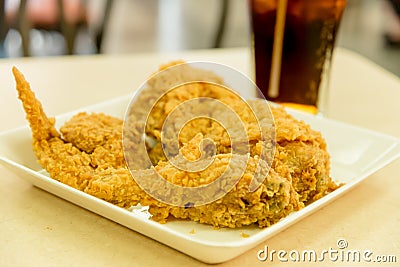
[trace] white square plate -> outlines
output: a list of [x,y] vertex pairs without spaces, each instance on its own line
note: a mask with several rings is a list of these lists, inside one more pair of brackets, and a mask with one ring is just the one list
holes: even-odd
[[[189,221],[173,221],[163,225],[94,197],[49,178],[36,162],[36,158],[31,148],[31,133],[28,127],[19,128],[0,134],[0,162],[24,179],[49,192],[136,231],[202,261],[209,263],[217,263],[230,260],[269,238],[342,195],[371,174],[400,156],[400,139],[319,117],[290,111],[294,116],[307,122],[315,129],[321,131],[327,142],[329,151],[331,155],[331,174],[334,181],[347,183],[337,190],[299,211],[293,213],[272,226],[264,229],[254,226],[237,229],[215,229],[211,226],[203,225]],[[107,114],[123,118],[131,96],[125,96],[100,104],[82,109],[86,111],[103,112]],[[75,111],[56,118],[58,127],[79,111]]]

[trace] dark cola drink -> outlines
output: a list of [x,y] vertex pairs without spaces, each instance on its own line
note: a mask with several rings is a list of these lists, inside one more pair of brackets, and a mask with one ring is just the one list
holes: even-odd
[[251,19],[253,32],[253,50],[255,70],[255,81],[265,98],[272,101],[304,108],[313,113],[317,113],[321,99],[322,90],[326,90],[328,80],[331,58],[340,21],[346,5],[346,0],[250,0]]

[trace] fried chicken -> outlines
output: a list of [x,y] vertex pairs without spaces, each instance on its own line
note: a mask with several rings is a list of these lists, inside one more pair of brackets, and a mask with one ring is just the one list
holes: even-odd
[[[19,98],[22,102],[32,132],[33,142],[33,149],[39,162],[52,178],[77,189],[85,191],[118,205],[125,207],[137,204],[143,193],[137,185],[132,183],[132,179],[122,160],[123,156],[121,139],[122,127],[122,121],[103,114],[92,114],[80,113],[74,117],[62,127],[63,137],[54,127],[55,120],[48,118],[44,112],[41,104],[36,98],[24,76],[17,69],[13,68]],[[116,192],[125,192],[129,197],[119,196]],[[128,188],[122,188],[125,184],[129,184]],[[111,182],[107,185],[103,185],[105,181]],[[120,182],[121,188],[116,188]]]
[[[176,218],[189,219],[202,223],[211,224],[218,227],[229,227],[233,228],[256,223],[261,227],[266,227],[276,222],[290,213],[303,207],[303,205],[299,200],[297,194],[288,180],[280,176],[273,170],[268,171],[267,164],[257,156],[228,154],[211,155],[212,163],[208,168],[203,171],[195,172],[185,172],[166,162],[161,162],[156,166],[156,170],[168,181],[173,181],[183,186],[192,186],[196,187],[208,184],[219,178],[223,172],[227,172],[229,177],[226,181],[227,184],[222,183],[218,186],[221,190],[227,192],[223,197],[206,205],[192,206],[196,204],[196,197],[205,200],[214,198],[205,191],[190,200],[194,202],[190,202],[187,207],[168,206],[169,213]],[[198,133],[192,140],[181,149],[181,153],[192,160],[198,159],[201,154],[199,150],[199,145],[203,138],[202,134]],[[250,187],[253,179],[259,179],[260,185],[253,193]],[[245,170],[242,170],[243,162],[247,162]],[[200,166],[204,160],[200,160],[195,163]]]
[[[320,132],[314,130],[304,122],[296,119],[280,107],[271,108],[274,119],[276,132],[276,148],[274,160],[272,164],[272,168],[283,177],[287,177],[291,182],[295,190],[299,194],[299,198],[304,204],[308,204],[337,189],[339,187],[332,180],[330,176],[330,158],[327,149],[326,143]],[[252,154],[257,154],[261,153],[260,148],[266,144],[259,142],[253,147]]]
[[[252,156],[258,156],[269,162],[274,158],[272,165],[277,172],[292,183],[302,202],[309,203],[323,196],[337,188],[330,178],[330,163],[325,141],[321,134],[302,121],[297,120],[280,107],[268,108],[263,100],[252,100],[245,102],[233,93],[213,84],[200,84],[195,87],[191,84],[186,84],[182,87],[166,93],[159,102],[165,102],[162,106],[157,104],[150,114],[154,121],[158,121],[160,126],[152,127],[153,135],[159,142],[149,152],[154,166],[161,160],[167,160],[166,155],[162,152],[169,151],[170,157],[177,155],[180,147],[198,133],[202,133],[204,137],[213,140],[216,147],[217,154],[232,153],[244,154],[250,152]],[[213,102],[202,105],[202,100],[194,101],[193,105],[187,105],[183,108],[174,109],[167,104],[172,101],[174,108],[188,98],[187,92],[196,91],[196,97],[205,97],[209,95],[225,104],[235,112],[239,120],[228,114],[226,106],[222,105],[218,102]],[[237,122],[243,123],[244,131],[248,134],[244,138],[249,147],[243,147],[238,149],[238,145],[244,142],[243,136],[235,132]],[[172,111],[176,113],[173,117],[171,126],[162,131],[161,127]],[[180,121],[187,122],[189,118],[196,118],[199,114],[206,114],[207,119],[202,117],[188,121],[184,126]],[[272,142],[269,142],[275,138],[277,151],[271,150]],[[178,140],[180,143],[172,143],[172,140]],[[198,86],[202,86],[203,90],[198,90]],[[221,126],[220,122],[227,122]],[[175,135],[179,132],[178,139]],[[232,146],[236,148],[232,152]],[[160,142],[163,135],[164,140]],[[226,129],[230,129],[229,134]]]
[[105,169],[109,167],[117,168],[126,166],[123,151],[121,138],[122,134],[123,120],[103,114],[88,114],[85,112],[81,112],[73,117],[60,128],[60,131],[64,140],[89,155],[91,159],[91,165],[95,168]]
[[[74,116],[61,127],[59,132],[54,128],[55,120],[47,117],[23,75],[14,67],[13,71],[19,95],[32,131],[33,147],[39,162],[52,178],[94,196],[124,208],[139,204],[148,206],[153,220],[166,223],[170,217],[187,219],[220,227],[239,227],[252,224],[266,227],[336,188],[329,175],[329,157],[323,137],[303,122],[298,121],[279,108],[266,109],[261,101],[251,101],[247,105],[234,93],[214,84],[209,86],[205,81],[221,84],[223,79],[208,71],[185,66],[177,72],[166,72],[151,77],[147,84],[148,88],[139,95],[137,100],[144,104],[141,109],[130,110],[124,126],[121,119],[102,114],[82,112]],[[218,191],[206,191],[191,198],[184,206],[167,204],[156,197],[158,193],[170,199],[185,197],[173,194],[169,195],[162,190],[167,182],[186,188],[205,188],[220,178],[222,174],[226,176],[220,183]],[[127,156],[123,149],[132,150],[141,144],[143,136],[139,134],[143,127],[149,137],[154,139],[156,143],[147,147],[152,165],[142,160],[140,155]],[[181,111],[177,108],[182,101],[189,100],[204,97],[219,100],[212,103],[213,107],[203,108],[196,102],[188,109]],[[238,129],[234,121],[221,110],[221,103],[229,106],[242,123],[241,127],[248,133],[245,138],[239,134],[231,134],[230,129]],[[195,172],[180,168],[175,164],[200,166],[208,163],[207,167]],[[189,84],[183,90],[167,91],[172,87],[194,80],[200,82]],[[205,116],[188,122],[179,119],[200,113]],[[128,167],[130,161],[136,161],[142,168],[133,172]],[[163,128],[165,120],[174,119],[173,127]],[[227,125],[220,125],[216,120],[203,118],[207,116],[225,121]],[[142,119],[147,110],[151,110],[145,125]],[[172,140],[178,130],[178,142]],[[160,91],[165,97],[157,101]],[[165,145],[171,148],[165,156]],[[161,180],[153,179],[155,174],[161,176]],[[250,187],[256,181],[258,188]],[[168,117],[175,111],[177,116]],[[163,65],[160,70],[169,69]],[[155,102],[154,106],[147,105]]]

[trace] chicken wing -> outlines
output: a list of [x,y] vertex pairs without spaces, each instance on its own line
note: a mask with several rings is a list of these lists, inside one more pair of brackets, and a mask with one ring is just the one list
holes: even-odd
[[[293,118],[282,109],[264,110],[260,101],[245,103],[234,94],[221,93],[220,87],[207,85],[201,82],[188,85],[188,96],[179,91],[170,92],[157,102],[157,94],[183,81],[194,79],[208,80],[222,83],[222,79],[213,73],[185,66],[180,73],[157,75],[148,81],[149,90],[144,90],[138,99],[145,103],[158,102],[152,108],[145,130],[148,135],[159,142],[148,148],[153,164],[132,172],[125,164],[131,160],[123,151],[131,143],[123,143],[123,134],[128,136],[135,131],[140,131],[140,117],[147,111],[142,109],[132,110],[125,122],[131,132],[125,133],[122,120],[103,114],[81,112],[74,116],[57,131],[54,126],[56,120],[47,117],[25,78],[17,69],[13,68],[19,97],[22,102],[32,133],[34,150],[39,162],[52,178],[96,197],[125,208],[139,204],[148,206],[154,221],[165,222],[171,217],[187,219],[220,227],[239,227],[251,224],[267,227],[294,211],[301,209],[306,204],[326,194],[336,186],[329,176],[329,157],[323,137],[304,123]],[[216,116],[228,123],[223,127],[215,120],[203,118],[180,124],[175,120],[175,125],[179,131],[177,150],[166,158],[164,144],[160,138],[165,134],[168,145],[168,130],[161,127],[182,100],[188,100],[192,95],[220,100],[215,107],[203,111],[210,117]],[[197,195],[183,206],[168,204],[156,197],[158,192],[172,199],[180,196],[167,194],[163,189],[166,182],[186,188],[202,188],[219,179],[222,174],[228,174],[217,191]],[[248,135],[237,138],[229,132],[229,128],[235,128],[235,123],[220,110],[220,103],[228,104],[242,122],[242,127]],[[211,161],[208,167],[195,172],[177,167],[175,163],[201,165]],[[208,150],[207,145],[201,146],[206,140],[212,140],[215,150]],[[132,135],[131,144],[141,142],[142,135]],[[240,146],[244,141],[249,146],[242,150],[233,148],[232,144]],[[193,108],[184,111],[190,115],[200,111]],[[259,184],[256,189],[250,187],[255,180]],[[151,179],[155,173],[160,176],[161,180]],[[264,121],[263,127],[258,126],[257,121]],[[154,194],[149,194],[147,189],[152,189]],[[270,152],[276,147],[276,155]],[[180,118],[179,109],[176,118]]]

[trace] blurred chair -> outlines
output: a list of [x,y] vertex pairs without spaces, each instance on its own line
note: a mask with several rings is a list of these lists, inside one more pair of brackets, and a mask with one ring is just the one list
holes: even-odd
[[84,29],[92,33],[91,37],[96,48],[98,54],[101,50],[104,32],[108,22],[112,6],[112,0],[106,0],[100,17],[100,21],[97,26],[89,29],[88,10],[88,5],[89,1],[85,0],[25,0],[13,1],[16,3],[10,10],[6,10],[6,0],[0,0],[1,10],[0,20],[1,19],[0,41],[4,41],[5,35],[10,28],[16,29],[20,34],[22,41],[23,56],[30,56],[30,35],[31,29],[35,29],[49,31],[55,31],[61,33],[65,40],[66,54],[74,54],[77,35],[80,29]]

